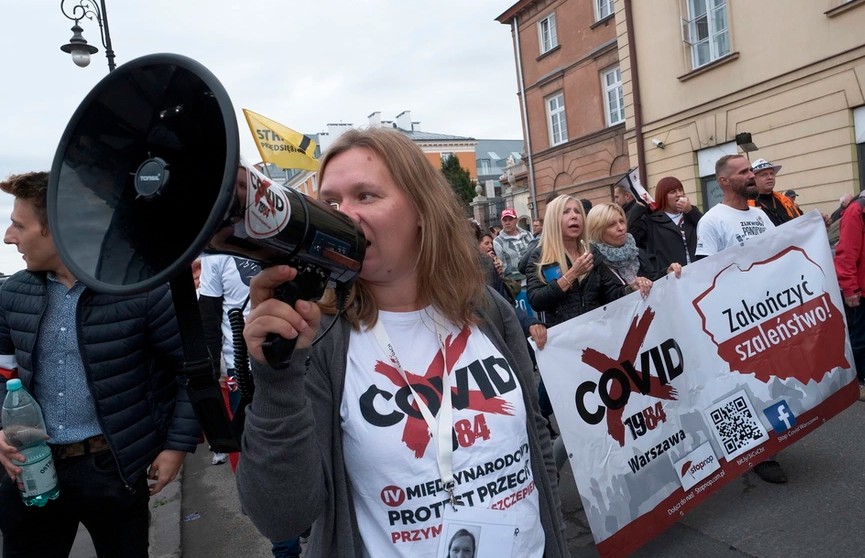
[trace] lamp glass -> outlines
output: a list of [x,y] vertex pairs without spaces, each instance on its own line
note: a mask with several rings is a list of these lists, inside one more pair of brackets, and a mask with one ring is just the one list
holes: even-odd
[[77,66],[81,67],[85,67],[89,65],[91,57],[89,52],[82,48],[76,48],[71,51],[71,56],[73,61]]

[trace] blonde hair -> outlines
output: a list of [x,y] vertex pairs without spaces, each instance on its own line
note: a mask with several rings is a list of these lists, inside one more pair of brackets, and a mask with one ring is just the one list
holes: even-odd
[[[545,213],[544,229],[540,243],[541,252],[537,265],[537,275],[542,282],[547,283],[542,271],[542,266],[547,264],[558,263],[563,274],[570,268],[562,234],[562,219],[567,203],[571,201],[575,202],[583,224],[578,244],[578,252],[582,253],[591,249],[586,232],[586,215],[580,200],[570,195],[562,195],[557,197],[546,206]],[[585,241],[585,247],[579,242]],[[583,280],[584,275],[578,279]]]
[[602,203],[593,207],[588,214],[586,227],[589,238],[596,243],[601,243],[603,234],[611,223],[618,217],[624,218],[627,222],[625,211],[618,204],[610,203]]
[[[460,327],[476,322],[476,314],[485,299],[485,277],[478,263],[478,249],[473,237],[467,230],[465,213],[454,192],[442,173],[432,165],[418,146],[400,132],[386,128],[351,129],[340,136],[329,148],[321,160],[318,178],[320,184],[324,182],[328,166],[335,157],[352,149],[363,148],[372,152],[382,161],[396,184],[407,197],[420,217],[417,269],[418,293],[447,319]],[[376,324],[379,305],[363,280],[359,278],[350,291],[345,316],[356,330],[362,324],[370,326]],[[336,303],[334,293],[329,291],[319,304],[324,312],[335,313]],[[403,219],[403,215],[394,215],[392,219]]]

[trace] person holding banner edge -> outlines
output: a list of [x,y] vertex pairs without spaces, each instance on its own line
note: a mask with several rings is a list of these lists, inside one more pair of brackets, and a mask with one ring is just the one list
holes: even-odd
[[674,273],[676,277],[680,277],[682,266],[677,262],[671,262],[660,270],[655,268],[644,251],[638,248],[632,235],[628,232],[627,217],[621,207],[611,202],[594,206],[587,216],[587,232],[593,248],[600,255],[599,260],[617,281],[616,285],[623,289],[616,292],[620,296],[639,290],[645,298],[649,293],[653,282],[668,273]]
[[[697,259],[710,256],[727,248],[739,245],[776,227],[770,218],[759,208],[750,206],[749,202],[757,193],[755,176],[748,159],[742,155],[725,155],[716,162],[715,169],[716,177],[723,196],[722,202],[707,211],[697,225],[697,245],[695,255]],[[777,484],[786,483],[788,479],[783,469],[773,455],[754,466],[752,470],[764,481]]]
[[[350,130],[335,141],[321,161],[319,198],[353,218],[368,240],[362,271],[348,298],[345,311],[333,318],[334,300],[327,296],[318,304],[300,300],[293,307],[273,297],[275,287],[296,277],[296,270],[285,265],[266,268],[251,281],[251,312],[244,332],[256,380],[255,396],[248,410],[237,482],[243,509],[266,537],[279,540],[297,535],[312,524],[307,556],[433,555],[438,547],[439,525],[466,506],[496,522],[509,522],[492,507],[498,501],[482,489],[491,478],[469,479],[461,473],[489,463],[502,465],[493,477],[512,478],[525,497],[507,505],[520,531],[513,541],[514,556],[568,556],[549,437],[539,410],[525,338],[510,305],[484,285],[474,240],[466,233],[464,219],[452,189],[411,140],[391,129]],[[270,332],[298,340],[288,369],[275,370],[266,366],[262,345]],[[423,491],[406,503],[403,487],[423,486]],[[333,328],[312,346],[320,328],[335,320]],[[472,433],[456,427],[467,420],[479,426]],[[420,507],[430,512],[422,517],[402,518]],[[452,432],[457,432],[457,448],[452,447]]]

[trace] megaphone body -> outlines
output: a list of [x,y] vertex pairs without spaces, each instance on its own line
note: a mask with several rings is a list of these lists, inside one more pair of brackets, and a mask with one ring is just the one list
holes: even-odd
[[[178,278],[188,271],[195,258],[208,251],[252,258],[263,265],[288,264],[298,269],[297,279],[280,289],[281,297],[291,302],[298,298],[317,300],[329,285],[346,294],[359,274],[367,241],[348,216],[291,188],[282,187],[240,161],[237,123],[234,110],[222,85],[205,67],[191,59],[173,54],[154,54],[132,60],[105,76],[83,100],[64,131],[51,168],[47,199],[49,226],[63,263],[76,278],[95,291],[118,295],[140,293],[171,282],[176,307],[188,307],[187,298],[195,299],[192,289],[175,288]],[[227,419],[214,419],[214,413],[225,412],[204,356],[190,359],[189,353],[198,353],[195,343],[185,343],[190,395],[212,447],[221,451],[237,451],[237,437],[226,433]],[[264,351],[272,366],[287,365],[294,343],[273,335]],[[181,337],[189,337],[189,319],[178,309]]]

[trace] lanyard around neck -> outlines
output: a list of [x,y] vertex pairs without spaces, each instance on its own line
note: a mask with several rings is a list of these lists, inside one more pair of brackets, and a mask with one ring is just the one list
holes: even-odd
[[388,358],[410,389],[418,408],[427,424],[436,449],[436,457],[441,479],[449,495],[451,504],[455,503],[454,495],[453,452],[452,430],[453,426],[452,415],[453,414],[446,344],[447,333],[433,315],[435,330],[443,360],[442,387],[442,397],[438,419],[434,417],[425,401],[418,395],[400,363],[392,342],[381,320],[377,320],[372,332],[378,343],[386,353]]

